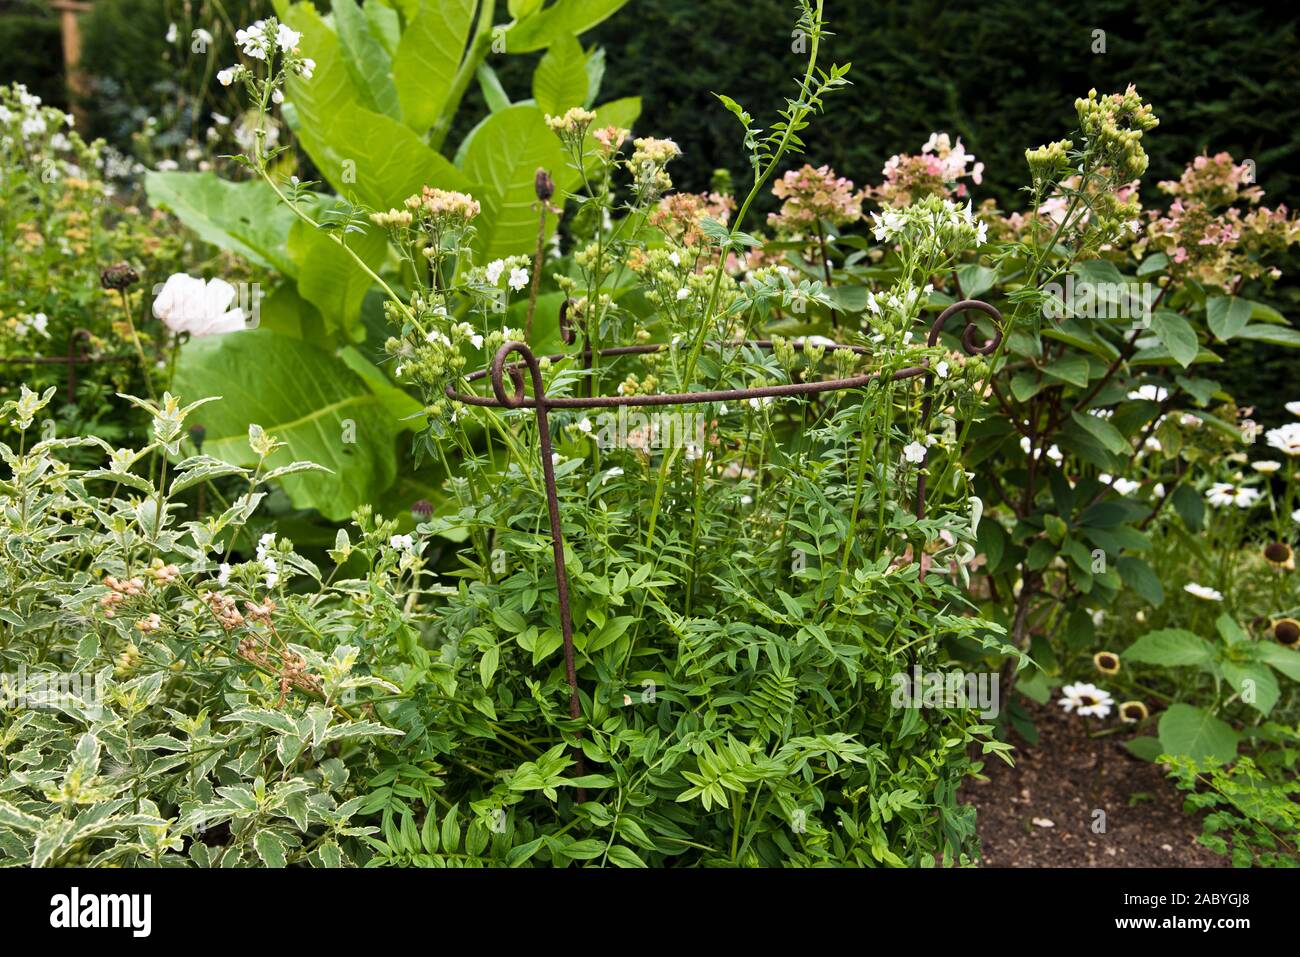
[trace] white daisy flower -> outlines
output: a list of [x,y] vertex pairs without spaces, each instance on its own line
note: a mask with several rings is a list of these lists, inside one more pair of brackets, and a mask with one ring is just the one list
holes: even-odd
[[1196,583],[1189,583],[1184,586],[1184,590],[1195,597],[1205,600],[1218,602],[1223,600],[1223,594],[1215,589],[1207,586],[1203,586]]
[[1300,455],[1300,422],[1286,424],[1279,428],[1270,430],[1265,434],[1268,445],[1279,450],[1288,456],[1293,457]]
[[1255,505],[1262,495],[1259,490],[1227,482],[1219,482],[1211,485],[1206,494],[1206,499],[1212,506],[1219,507],[1235,506],[1241,508],[1249,508]]
[[1114,702],[1110,694],[1090,683],[1082,683],[1067,684],[1062,690],[1064,697],[1057,703],[1068,712],[1085,717],[1092,716],[1103,718],[1109,714]]

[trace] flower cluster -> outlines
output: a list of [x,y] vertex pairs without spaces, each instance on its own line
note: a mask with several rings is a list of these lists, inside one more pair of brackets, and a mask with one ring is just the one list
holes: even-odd
[[1273,210],[1262,206],[1245,211],[1235,203],[1257,204],[1264,193],[1254,183],[1250,164],[1236,164],[1226,152],[1213,156],[1201,155],[1187,166],[1179,180],[1161,182],[1160,188],[1174,197],[1169,209],[1162,214],[1152,211],[1139,252],[1162,252],[1170,259],[1172,275],[1234,292],[1243,281],[1262,278],[1273,281],[1282,274],[1266,260],[1285,252],[1288,247],[1300,241],[1300,222],[1282,205]]
[[769,214],[768,223],[781,235],[805,236],[815,234],[823,222],[837,227],[860,220],[862,213],[863,192],[855,191],[852,180],[839,176],[828,166],[815,167],[806,163],[801,169],[789,171],[773,184],[772,193],[783,202],[779,212]]
[[712,219],[723,224],[727,224],[736,205],[733,197],[715,192],[705,193],[673,193],[661,199],[648,218],[649,225],[660,230],[670,240],[690,250],[703,246],[705,238],[700,226],[705,219]]
[[936,196],[947,199],[967,197],[968,185],[961,180],[968,179],[975,185],[981,184],[984,165],[967,152],[959,137],[954,145],[948,133],[932,133],[919,154],[897,154],[887,161],[883,170],[884,181],[880,186],[868,189],[865,194],[885,207],[905,207],[927,196]]
[[1131,83],[1124,93],[1115,93],[1099,98],[1096,89],[1090,90],[1088,96],[1077,99],[1075,104],[1080,128],[1086,140],[1088,153],[1096,165],[1107,169],[1115,180],[1126,182],[1141,177],[1146,171],[1149,160],[1141,144],[1142,136],[1160,123],[1150,106],[1143,101]]
[[905,207],[872,214],[873,233],[878,242],[886,243],[907,244],[945,250],[951,255],[985,244],[988,226],[975,216],[971,204],[961,206],[949,199],[932,196]]
[[633,140],[634,151],[630,159],[626,161],[627,168],[635,178],[633,188],[637,195],[645,201],[653,201],[672,188],[672,179],[666,171],[667,164],[682,153],[674,140],[646,137]]

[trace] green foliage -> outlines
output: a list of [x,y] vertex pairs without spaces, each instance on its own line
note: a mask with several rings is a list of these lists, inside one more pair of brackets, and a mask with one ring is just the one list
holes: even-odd
[[1199,843],[1230,858],[1234,867],[1294,867],[1300,864],[1300,851],[1295,842],[1300,830],[1300,805],[1295,797],[1300,791],[1300,782],[1293,777],[1279,781],[1264,774],[1250,758],[1241,758],[1228,766],[1215,759],[1196,759],[1178,756],[1161,758],[1168,763],[1170,776],[1181,790],[1188,791],[1184,808],[1190,813],[1204,812]]

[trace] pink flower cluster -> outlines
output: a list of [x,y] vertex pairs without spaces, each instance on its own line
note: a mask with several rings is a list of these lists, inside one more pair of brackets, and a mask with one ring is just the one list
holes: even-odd
[[1263,277],[1271,280],[1280,277],[1280,271],[1261,262],[1266,256],[1284,252],[1288,246],[1300,241],[1300,224],[1283,204],[1274,209],[1259,207],[1246,211],[1234,203],[1258,204],[1264,193],[1255,183],[1250,163],[1237,164],[1226,152],[1213,156],[1201,155],[1188,165],[1179,180],[1160,182],[1160,188],[1175,197],[1166,213],[1151,212],[1142,251],[1163,252],[1169,257],[1175,275],[1234,293],[1244,281]]
[[954,145],[948,133],[932,133],[918,155],[898,154],[888,159],[883,170],[884,182],[878,187],[867,191],[868,195],[884,206],[902,207],[930,195],[936,195],[946,199],[963,198],[968,194],[967,184],[961,180],[968,179],[976,185],[981,184],[984,164],[967,152],[959,137]]
[[773,194],[784,201],[779,213],[769,214],[768,223],[779,232],[786,235],[807,236],[815,233],[820,220],[838,226],[857,221],[862,215],[863,193],[855,191],[852,180],[839,176],[828,166],[814,167],[806,163],[801,169],[788,172],[773,185]]

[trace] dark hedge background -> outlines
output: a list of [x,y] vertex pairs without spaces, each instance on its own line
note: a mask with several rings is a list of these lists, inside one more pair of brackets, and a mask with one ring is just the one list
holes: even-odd
[[[1108,92],[1134,82],[1163,121],[1145,142],[1152,159],[1145,196],[1157,202],[1156,180],[1176,177],[1185,163],[1205,148],[1255,160],[1266,204],[1300,205],[1300,11],[1227,0],[1091,0],[1064,6],[1054,0],[865,3],[860,0],[827,0],[834,36],[827,41],[826,57],[851,64],[853,87],[833,99],[831,112],[807,134],[808,158],[862,183],[878,181],[885,158],[898,151],[915,152],[934,129],[960,136],[987,168],[976,198],[995,197],[1005,209],[1019,208],[1025,148],[1064,135],[1073,125],[1073,99],[1094,86]],[[716,166],[728,167],[741,183],[748,172],[734,121],[709,91],[726,92],[765,122],[791,88],[802,58],[791,50],[792,0],[635,0],[583,39],[605,46],[608,62],[602,97],[641,95],[645,105],[638,132],[672,136],[688,151],[673,173],[682,189],[705,189]],[[124,120],[161,109],[149,99],[170,85],[153,83],[146,66],[160,63],[169,0],[98,0],[87,25],[86,60],[112,98],[89,104],[100,134],[121,139]],[[57,103],[58,27],[39,0],[0,0],[0,81],[18,78]],[[1231,363],[1215,373],[1275,421],[1292,393],[1292,354],[1261,345],[1233,345]],[[494,58],[493,63],[513,98],[526,98],[534,58]],[[1300,315],[1300,257],[1293,257],[1289,279],[1269,297],[1289,315]],[[461,114],[466,131],[484,107],[475,89]],[[232,16],[241,8],[271,8],[255,0],[233,0]],[[1105,53],[1092,53],[1095,30],[1105,30]]]

